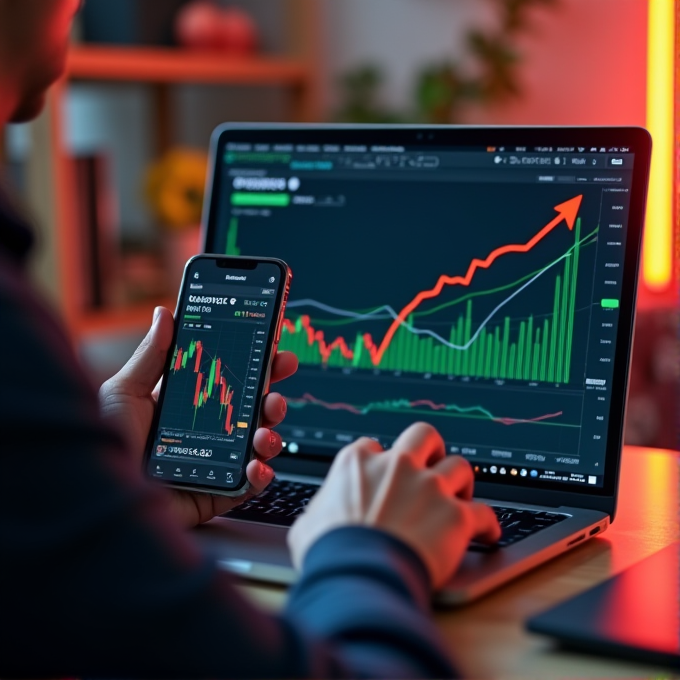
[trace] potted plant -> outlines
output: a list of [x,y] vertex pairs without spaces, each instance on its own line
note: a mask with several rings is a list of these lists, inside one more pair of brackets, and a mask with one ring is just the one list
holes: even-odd
[[184,266],[187,260],[200,251],[200,224],[206,180],[208,157],[203,151],[186,148],[172,148],[148,168],[145,179],[145,198],[160,226],[162,245],[168,282],[173,290],[179,284]]

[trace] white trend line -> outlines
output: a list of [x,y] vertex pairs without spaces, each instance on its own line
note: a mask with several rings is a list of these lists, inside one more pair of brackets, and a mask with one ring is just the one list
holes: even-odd
[[[348,317],[358,320],[378,319],[391,318],[396,319],[398,316],[397,312],[389,305],[384,305],[370,312],[364,314],[347,310],[336,308],[310,298],[301,300],[289,301],[286,305],[287,309],[306,306],[316,307],[321,310],[334,315]],[[378,316],[383,310],[387,312],[387,315]]]
[[[463,345],[457,345],[445,339],[430,329],[419,329],[409,325],[406,321],[402,321],[401,325],[411,332],[417,335],[429,335],[451,349],[466,351],[475,341],[488,323],[498,311],[526,288],[563,259],[571,255],[571,250],[564,254],[538,273],[494,308],[478,328],[468,342]],[[364,314],[338,309],[312,299],[304,299],[296,301],[289,302],[286,308],[293,308],[303,306],[312,306],[332,314],[363,320],[373,318],[384,309],[395,321],[400,316],[391,306],[386,305]]]

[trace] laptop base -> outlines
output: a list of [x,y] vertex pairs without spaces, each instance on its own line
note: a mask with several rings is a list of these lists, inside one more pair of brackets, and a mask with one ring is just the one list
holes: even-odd
[[[510,546],[489,553],[467,552],[461,565],[452,579],[434,598],[438,604],[454,606],[470,602],[511,580],[605,531],[609,524],[609,518],[605,513],[575,508],[542,508],[547,510],[569,514],[568,519]],[[217,561],[221,567],[240,577],[256,581],[288,585],[296,582],[297,574],[291,563],[286,540],[288,528],[256,522],[249,522],[220,517],[197,529],[196,534],[203,546]],[[522,504],[510,504],[520,508]]]

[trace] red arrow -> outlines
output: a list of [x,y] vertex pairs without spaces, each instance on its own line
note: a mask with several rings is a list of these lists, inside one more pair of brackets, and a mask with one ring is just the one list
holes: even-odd
[[365,342],[369,350],[373,364],[378,365],[398,328],[415,309],[419,306],[422,301],[438,296],[445,285],[470,285],[475,272],[479,269],[486,269],[499,257],[508,253],[527,253],[564,220],[572,231],[582,200],[583,196],[579,195],[554,207],[559,214],[525,244],[511,244],[499,247],[493,251],[483,260],[475,258],[470,264],[465,276],[451,276],[441,275],[433,289],[420,292],[400,313],[390,326],[379,347],[374,346],[369,336],[365,336]]

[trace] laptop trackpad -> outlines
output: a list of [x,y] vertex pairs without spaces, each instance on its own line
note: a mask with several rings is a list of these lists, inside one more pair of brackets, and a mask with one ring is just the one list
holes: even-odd
[[224,518],[217,518],[195,530],[196,537],[207,552],[217,560],[220,566],[231,572],[247,578],[291,585],[296,579],[296,574],[291,562],[286,542],[287,528],[278,526],[231,520]]

